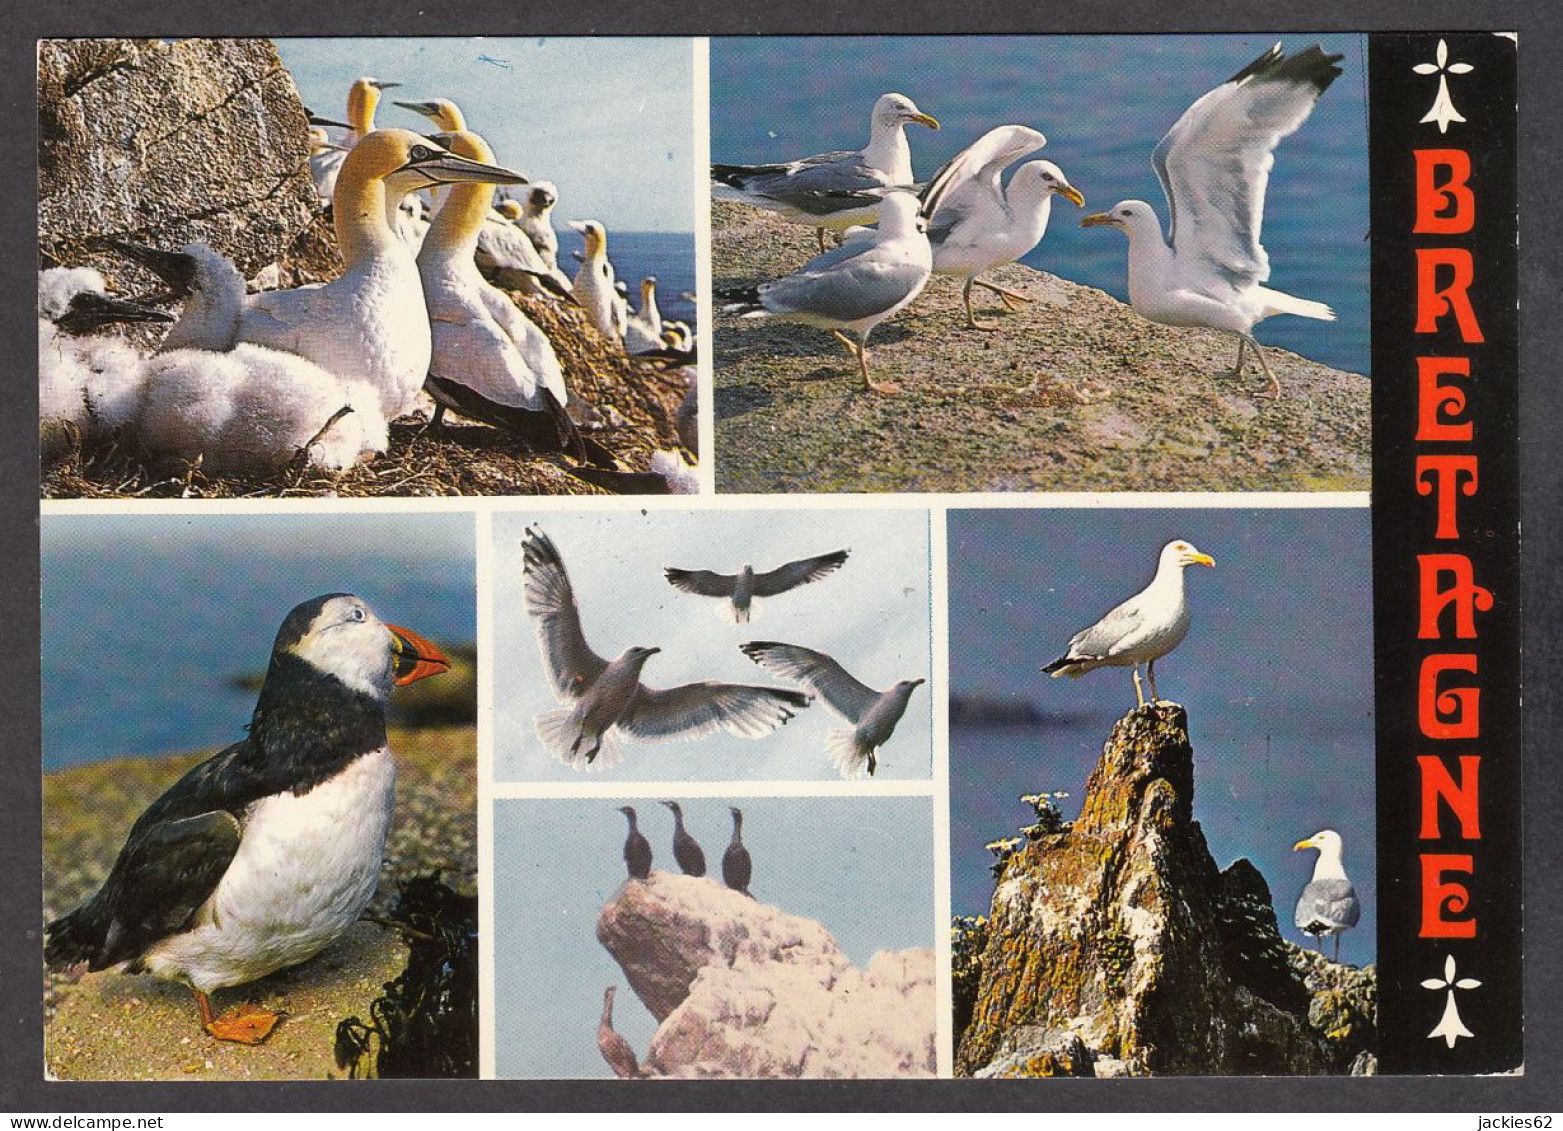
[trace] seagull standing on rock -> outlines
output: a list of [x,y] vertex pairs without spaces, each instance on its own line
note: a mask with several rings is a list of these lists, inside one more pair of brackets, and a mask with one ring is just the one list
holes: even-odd
[[1056,677],[1063,675],[1075,678],[1103,666],[1131,666],[1138,706],[1146,706],[1139,671],[1140,664],[1146,664],[1153,702],[1161,702],[1154,678],[1154,661],[1166,655],[1182,641],[1191,623],[1185,590],[1184,569],[1195,564],[1214,567],[1214,559],[1183,540],[1173,540],[1162,548],[1155,577],[1143,591],[1114,608],[1095,624],[1072,637],[1065,655],[1040,669]]
[[1129,199],[1082,220],[1083,227],[1112,226],[1129,236],[1129,290],[1132,307],[1145,318],[1165,325],[1207,327],[1236,334],[1240,345],[1234,375],[1242,376],[1246,347],[1252,347],[1270,384],[1269,396],[1280,397],[1280,386],[1251,330],[1257,322],[1280,313],[1332,322],[1336,316],[1328,306],[1262,286],[1270,274],[1270,262],[1260,240],[1265,197],[1276,145],[1302,125],[1323,93],[1340,73],[1341,55],[1327,55],[1317,45],[1287,58],[1277,44],[1226,82],[1194,102],[1156,147],[1152,158],[1172,215],[1165,238],[1154,207],[1143,201]]
[[1319,852],[1310,882],[1304,888],[1294,911],[1294,923],[1301,932],[1314,938],[1317,947],[1324,936],[1334,938],[1334,961],[1339,962],[1340,934],[1358,924],[1361,908],[1356,892],[1344,869],[1342,839],[1336,831],[1327,829],[1294,844],[1294,851],[1312,848]]

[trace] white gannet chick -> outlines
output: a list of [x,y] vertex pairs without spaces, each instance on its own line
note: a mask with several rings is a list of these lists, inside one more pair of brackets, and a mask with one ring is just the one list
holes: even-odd
[[1094,625],[1073,636],[1065,655],[1040,669],[1056,677],[1063,675],[1075,678],[1103,666],[1132,666],[1138,706],[1145,706],[1138,666],[1146,663],[1153,703],[1161,702],[1154,678],[1154,662],[1174,649],[1186,635],[1191,621],[1185,592],[1184,571],[1194,563],[1214,568],[1215,560],[1184,540],[1175,540],[1162,547],[1155,576],[1146,588],[1110,611]]
[[56,451],[63,441],[65,424],[83,433],[120,427],[133,417],[142,381],[140,352],[120,337],[92,333],[113,322],[169,322],[170,314],[108,296],[105,279],[96,269],[55,267],[40,273],[38,286],[40,442],[46,453]]
[[638,311],[627,319],[625,330],[625,346],[627,354],[634,355],[661,350],[666,346],[662,336],[663,324],[656,300],[656,290],[657,280],[655,276],[647,276],[641,280],[640,289],[641,304]]
[[526,182],[517,172],[452,154],[436,143],[406,130],[387,129],[368,134],[350,152],[338,179],[333,220],[345,268],[341,276],[327,284],[249,295],[239,328],[239,340],[297,354],[346,380],[365,381],[378,391],[383,415],[389,420],[410,411],[427,375],[432,347],[429,319],[415,257],[386,222],[387,201],[400,199],[419,187],[467,182],[511,184]]
[[612,265],[607,256],[607,234],[602,224],[594,220],[572,221],[569,226],[583,236],[585,247],[583,260],[574,280],[571,293],[590,321],[603,335],[617,342],[622,342],[622,330],[615,309],[619,300],[616,289],[616,279]]
[[[471,183],[453,187],[435,218],[417,260],[432,329],[433,351],[426,388],[437,403],[436,421],[447,408],[533,439],[548,437],[556,447],[572,448],[582,457],[578,435],[564,409],[570,400],[561,366],[547,336],[527,318],[510,297],[483,279],[473,256],[493,198],[492,185]],[[453,153],[490,165],[494,155],[483,137],[465,131],[439,135]]]
[[521,205],[521,215],[515,220],[531,241],[538,254],[550,268],[557,270],[558,237],[551,220],[551,212],[558,199],[557,187],[550,181],[534,181],[524,195]]
[[1319,852],[1310,882],[1304,887],[1294,911],[1294,923],[1301,932],[1314,938],[1317,946],[1322,946],[1322,938],[1330,935],[1334,940],[1334,961],[1339,962],[1340,935],[1358,924],[1361,909],[1359,899],[1343,865],[1343,848],[1341,836],[1333,830],[1325,829],[1294,845],[1294,851],[1312,848]]
[[963,297],[969,326],[980,329],[997,329],[997,323],[980,323],[972,312],[971,293],[974,283],[997,292],[1008,308],[1029,300],[1014,290],[983,281],[979,276],[986,271],[1019,260],[1037,246],[1045,234],[1055,193],[1080,207],[1085,199],[1070,183],[1060,168],[1050,161],[1031,161],[1017,168],[1006,189],[1001,183],[1002,172],[1011,162],[1045,145],[1042,133],[1024,126],[1008,125],[990,131],[936,173],[929,188],[945,182],[949,185],[937,212],[930,218],[928,235],[933,251],[935,273],[964,277]]
[[1205,327],[1233,333],[1240,341],[1234,376],[1242,377],[1246,347],[1252,347],[1269,382],[1269,396],[1280,397],[1280,386],[1252,332],[1255,323],[1279,313],[1332,322],[1336,316],[1328,306],[1263,286],[1271,268],[1260,238],[1264,201],[1276,146],[1304,123],[1321,95],[1341,73],[1341,55],[1327,55],[1317,45],[1289,58],[1276,45],[1232,78],[1194,102],[1154,149],[1152,159],[1169,205],[1171,221],[1165,238],[1154,208],[1144,201],[1126,200],[1081,221],[1083,227],[1112,226],[1129,238],[1128,281],[1131,306],[1144,318],[1164,325]]
[[178,319],[160,344],[158,352],[165,353],[178,349],[229,350],[236,343],[246,298],[245,280],[231,260],[204,243],[191,243],[176,253],[113,239],[111,247],[153,273],[168,287],[173,299],[183,303]]
[[[363,381],[343,380],[298,355],[242,343],[226,353],[188,348],[161,354],[147,362],[137,423],[137,438],[150,453],[191,461],[201,456],[203,470],[216,476],[267,477],[288,467],[302,449],[308,466],[331,472],[347,470],[364,456],[384,452],[388,443],[387,427],[376,390]],[[336,420],[332,419],[345,406],[351,411]]]
[[356,79],[349,89],[347,101],[347,129],[322,128],[328,147],[317,152],[312,149],[310,160],[310,171],[321,205],[328,207],[332,206],[336,181],[347,152],[362,138],[375,130],[375,115],[383,91],[401,85],[367,76]]
[[[876,381],[870,376],[866,343],[874,328],[910,304],[924,288],[932,269],[932,255],[917,197],[908,191],[887,192],[880,205],[879,226],[850,234],[842,245],[815,258],[790,276],[726,294],[733,301],[723,309],[747,318],[778,318],[830,329],[859,362],[865,388],[884,393],[900,392],[898,384]],[[857,334],[857,343],[842,334],[843,329]]]
[[571,279],[555,266],[550,266],[537,251],[530,239],[517,223],[523,208],[515,201],[507,199],[496,202],[479,234],[475,259],[485,276],[502,288],[522,291],[528,295],[562,297],[571,294]]
[[787,163],[754,165],[712,164],[713,195],[773,211],[790,221],[816,226],[820,249],[824,251],[824,230],[874,223],[876,208],[849,194],[895,187],[910,187],[914,182],[912,162],[904,126],[913,122],[938,130],[938,121],[920,111],[910,98],[894,92],[881,95],[872,110],[870,140],[860,152],[830,151]]

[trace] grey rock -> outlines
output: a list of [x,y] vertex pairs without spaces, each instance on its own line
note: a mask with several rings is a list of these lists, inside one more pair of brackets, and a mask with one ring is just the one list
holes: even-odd
[[1049,1029],[1036,1026],[1023,1026],[1007,1033],[993,1062],[974,1074],[979,1078],[1095,1077],[1095,1056],[1076,1033],[1066,1030]]

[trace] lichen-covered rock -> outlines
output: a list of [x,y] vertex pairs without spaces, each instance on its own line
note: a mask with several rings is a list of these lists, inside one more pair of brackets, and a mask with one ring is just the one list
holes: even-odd
[[954,1070],[959,1075],[1019,1075],[1078,1065],[1081,1059],[1057,1055],[1067,1035],[1080,1039],[1097,1075],[1218,1074],[1311,1074],[1347,1071],[1354,1048],[1343,1059],[1309,1021],[1310,998],[1279,935],[1267,885],[1246,860],[1221,874],[1211,857],[1193,813],[1193,760],[1183,708],[1164,704],[1136,709],[1117,723],[1089,780],[1080,817],[1056,833],[1031,837],[1004,859],[988,917],[975,1001],[958,1043]]
[[649,1076],[701,1078],[732,1077],[763,1078],[932,1076],[935,1071],[935,966],[931,949],[877,953],[863,970],[852,965],[822,924],[761,904],[710,879],[654,872],[647,882],[628,881],[600,913],[596,935],[622,968],[630,986],[661,1024],[642,1058],[642,1070]]
[[974,1075],[981,1078],[1089,1077],[1095,1076],[1093,1055],[1078,1035],[1072,1032],[1033,1026],[1023,1026],[1007,1033],[994,1060]]
[[[1320,953],[1287,942],[1289,963],[1301,978],[1311,997],[1307,1010],[1308,1024],[1323,1038],[1335,1069],[1353,1074],[1376,1074],[1376,1058],[1373,1054],[1377,1035],[1377,971],[1374,965],[1358,968],[1332,961]],[[1361,1059],[1366,1055],[1371,1065]]]
[[307,119],[296,89],[270,41],[261,39],[120,40],[116,39],[43,40],[39,46],[40,147],[38,217],[41,252],[47,260],[126,273],[126,264],[106,249],[109,237],[169,247],[202,240],[231,257],[247,276],[275,260],[309,223],[317,209],[308,171]]

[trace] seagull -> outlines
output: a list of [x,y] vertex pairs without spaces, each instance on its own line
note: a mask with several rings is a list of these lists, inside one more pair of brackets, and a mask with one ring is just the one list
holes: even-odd
[[696,840],[687,831],[684,825],[682,810],[680,804],[675,801],[665,800],[660,802],[674,814],[675,826],[672,845],[675,859],[684,875],[695,877],[704,877],[706,870],[705,859],[703,851]]
[[776,596],[829,575],[842,566],[850,551],[843,549],[826,554],[790,562],[758,575],[750,564],[744,564],[735,576],[704,570],[689,570],[670,567],[663,568],[667,581],[681,591],[701,596],[724,598],[720,611],[735,624],[747,623],[759,612],[755,598]]
[[845,779],[875,774],[879,749],[889,740],[905,711],[913,690],[926,681],[920,678],[900,681],[884,692],[876,691],[855,679],[831,656],[799,646],[758,640],[739,645],[744,654],[771,673],[785,679],[795,679],[819,695],[839,715],[853,726],[831,731],[826,742],[833,764]]
[[872,113],[870,140],[865,148],[856,152],[833,151],[782,164],[743,165],[713,164],[711,168],[715,195],[777,212],[786,220],[816,226],[820,251],[824,250],[824,231],[875,222],[872,203],[850,196],[861,191],[912,185],[914,179],[910,151],[904,131],[905,124],[916,123],[938,130],[938,121],[919,110],[911,99],[899,93],[887,93],[877,100]]
[[1276,145],[1304,123],[1320,96],[1341,73],[1341,55],[1327,55],[1316,45],[1289,58],[1277,44],[1226,82],[1194,102],[1155,148],[1152,159],[1172,216],[1165,239],[1155,209],[1144,201],[1128,200],[1082,219],[1082,227],[1109,226],[1123,230],[1129,239],[1129,290],[1132,307],[1146,319],[1167,325],[1207,327],[1235,334],[1240,342],[1234,376],[1242,376],[1246,347],[1252,347],[1270,384],[1268,396],[1279,397],[1281,388],[1251,330],[1257,322],[1280,313],[1332,322],[1336,316],[1328,306],[1263,286],[1270,275],[1270,263],[1260,240],[1265,195]]
[[723,857],[722,868],[724,882],[727,887],[754,898],[748,887],[752,878],[752,859],[742,840],[743,812],[735,807],[729,807],[733,822],[732,837]]
[[1360,916],[1360,902],[1343,866],[1341,837],[1336,831],[1325,829],[1294,845],[1294,851],[1310,848],[1317,849],[1319,853],[1310,882],[1304,887],[1295,909],[1294,923],[1301,932],[1313,937],[1317,947],[1325,935],[1334,937],[1334,961],[1339,962],[1339,935],[1358,924]]
[[1146,664],[1153,702],[1160,702],[1154,678],[1154,661],[1172,651],[1186,635],[1190,622],[1183,571],[1194,563],[1214,568],[1215,560],[1184,540],[1175,540],[1163,546],[1154,578],[1141,592],[1111,610],[1094,625],[1073,636],[1065,655],[1040,669],[1057,677],[1065,674],[1073,679],[1102,666],[1131,666],[1138,705],[1145,706],[1138,666]]
[[705,681],[663,689],[649,688],[640,682],[641,669],[659,647],[629,647],[610,663],[593,652],[583,636],[575,595],[558,550],[541,529],[528,528],[523,544],[526,607],[535,624],[543,665],[558,700],[568,705],[536,716],[537,733],[552,756],[574,770],[589,772],[612,768],[622,760],[621,736],[644,741],[696,738],[718,731],[755,739],[773,732],[810,703],[810,697],[796,690]]
[[[814,258],[791,276],[725,293],[725,311],[747,318],[778,318],[830,329],[858,360],[866,389],[884,393],[900,392],[898,384],[876,382],[869,374],[866,342],[875,327],[909,305],[924,288],[934,264],[926,230],[926,217],[936,211],[940,197],[931,193],[921,204],[911,190],[890,190],[881,198],[878,227],[851,233],[842,245]],[[859,340],[855,343],[841,331],[855,332]]]
[[649,878],[653,855],[649,840],[638,830],[636,810],[630,806],[622,806],[618,810],[625,815],[629,825],[628,833],[623,849],[623,854],[629,877],[643,881]]
[[1031,300],[1015,291],[980,279],[981,273],[1022,258],[1040,243],[1049,222],[1052,198],[1056,194],[1083,208],[1084,197],[1051,161],[1031,161],[1017,168],[1006,189],[1000,183],[1001,174],[1010,163],[1045,146],[1044,134],[1023,125],[1004,125],[991,130],[937,171],[926,192],[944,191],[943,200],[929,221],[928,236],[933,252],[933,273],[964,277],[963,298],[970,328],[997,329],[997,323],[979,323],[972,310],[971,291],[974,283],[995,291],[1009,307]]
[[209,994],[308,961],[354,924],[376,890],[394,802],[395,763],[387,743],[385,711],[390,690],[448,670],[449,662],[437,647],[414,632],[382,621],[356,596],[332,593],[297,605],[281,623],[247,736],[191,769],[140,815],[102,888],[80,907],[48,925],[45,958],[51,968],[86,962],[92,971],[127,963],[127,970],[183,983],[193,991],[205,1031],[217,1038],[256,1045],[268,1036],[281,1014],[241,1007],[214,1018]]

